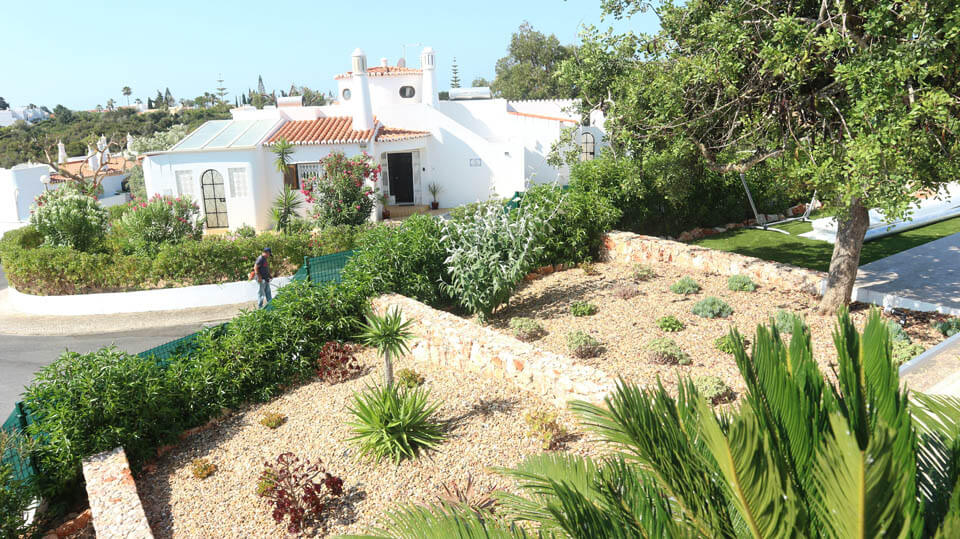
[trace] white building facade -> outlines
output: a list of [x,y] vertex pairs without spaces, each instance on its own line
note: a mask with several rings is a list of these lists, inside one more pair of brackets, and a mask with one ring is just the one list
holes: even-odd
[[[270,206],[285,183],[299,189],[301,179],[317,174],[320,160],[335,151],[351,156],[366,152],[382,164],[381,183],[375,187],[389,195],[391,205],[428,205],[432,200],[428,186],[439,185],[439,206],[448,208],[497,196],[510,197],[531,183],[568,182],[568,170],[549,165],[546,159],[554,143],[574,129],[571,142],[589,148],[588,158],[605,144],[601,125],[582,126],[573,112],[573,100],[510,102],[502,99],[438,100],[435,51],[427,47],[421,54],[420,69],[407,68],[402,60],[391,67],[384,58],[377,66],[368,67],[365,54],[358,48],[351,57],[352,70],[336,77],[338,88],[336,104],[317,107],[302,107],[299,98],[280,98],[277,105],[258,110],[250,106],[232,109],[232,119],[207,122],[168,151],[147,153],[142,162],[148,194],[191,196],[206,213],[208,227],[235,229],[246,224],[262,231],[271,227]],[[285,175],[276,170],[271,145],[282,138],[294,144],[290,171]]]

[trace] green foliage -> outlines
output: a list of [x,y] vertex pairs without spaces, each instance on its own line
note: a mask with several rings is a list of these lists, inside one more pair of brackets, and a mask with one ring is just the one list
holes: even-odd
[[704,299],[696,303],[691,310],[692,313],[705,318],[725,318],[733,314],[733,309],[725,302],[719,298],[711,296]]
[[83,194],[67,185],[52,191],[47,191],[38,196],[31,208],[30,223],[44,238],[44,244],[51,246],[69,247],[80,251],[89,251],[101,247],[107,228],[107,212],[94,198]]
[[701,290],[701,286],[693,279],[685,276],[670,286],[670,290],[677,294],[688,295],[697,293]]
[[372,157],[364,155],[348,158],[341,152],[333,152],[320,161],[321,176],[304,179],[301,185],[308,204],[313,204],[311,215],[321,226],[340,225],[360,225],[367,221],[374,206],[376,191],[364,182],[377,183],[382,167],[375,163]]
[[678,332],[685,329],[685,324],[674,316],[672,315],[666,315],[668,316],[661,317],[657,319],[656,324],[661,330],[668,332]]
[[531,341],[539,339],[546,334],[542,325],[534,319],[522,317],[514,317],[509,321],[509,326],[514,336],[521,341]]
[[356,338],[363,344],[373,347],[384,357],[386,385],[392,385],[393,379],[392,358],[398,358],[409,353],[408,342],[414,337],[411,328],[413,322],[410,318],[404,321],[401,308],[393,306],[383,316],[372,313],[366,314],[366,323],[361,325],[361,331]]
[[423,376],[413,369],[409,368],[405,368],[398,371],[396,376],[398,385],[404,388],[411,389],[415,388],[423,384],[425,380]]
[[205,458],[196,458],[191,463],[191,472],[194,477],[201,480],[205,479],[211,475],[217,470],[217,466]]
[[[619,218],[620,211],[612,206],[609,200],[597,194],[573,189],[563,190],[557,186],[545,184],[532,187],[524,193],[521,205],[531,205],[540,210],[542,214],[547,215],[551,233],[540,238],[543,251],[537,264],[542,265],[561,263],[572,265],[585,260],[592,260],[598,257],[603,235],[610,230]],[[519,219],[527,218],[520,212],[510,212]]]
[[188,197],[186,198],[155,195],[148,201],[132,201],[121,217],[112,223],[112,234],[119,239],[120,246],[126,254],[139,253],[147,255],[155,255],[162,244],[178,244],[187,240],[199,241],[203,234],[203,220],[200,216],[199,206]]
[[508,49],[508,55],[498,60],[495,67],[496,75],[490,86],[492,91],[499,97],[510,100],[548,99],[571,98],[575,93],[573,86],[560,84],[554,74],[562,61],[572,55],[573,48],[561,45],[555,35],[546,35],[533,29],[529,23],[524,22],[512,36]]
[[252,238],[256,237],[257,233],[255,228],[249,225],[244,225],[238,228],[233,232],[237,237],[244,238]]
[[545,450],[556,449],[557,447],[568,434],[567,430],[558,422],[559,415],[555,409],[539,408],[527,412],[524,417],[524,420],[527,425],[529,433],[541,441],[542,448]]
[[589,302],[577,300],[571,303],[570,306],[570,311],[572,315],[578,317],[589,316],[595,314],[598,310],[597,306]]
[[[734,354],[738,346],[736,338],[730,334],[726,334],[715,339],[713,344],[716,349],[727,354]],[[744,347],[750,344],[746,339],[740,338]]]
[[[141,200],[145,200],[148,198],[148,194],[146,190],[145,181],[142,166],[138,163],[129,170],[129,175],[127,179],[128,190],[133,198]],[[111,216],[111,220],[113,220],[113,216]]]
[[275,412],[271,412],[264,414],[259,423],[271,429],[275,429],[283,425],[287,420],[287,416],[283,414]]
[[284,175],[288,173],[287,168],[295,149],[292,143],[283,138],[282,137],[270,146],[270,150],[274,153],[275,157],[274,166],[275,170]]
[[898,366],[911,360],[921,354],[926,350],[924,346],[918,343],[913,343],[908,340],[892,340],[892,350],[891,357],[894,364]]
[[647,266],[638,264],[633,267],[632,275],[633,279],[639,282],[641,282],[656,278],[656,274],[653,269]]
[[757,287],[750,277],[745,275],[741,275],[733,275],[728,278],[727,285],[728,289],[732,291],[742,291],[751,292],[755,291]]
[[359,236],[356,250],[344,270],[344,278],[368,281],[377,293],[393,292],[419,300],[435,307],[442,306],[450,300],[440,285],[449,280],[444,261],[447,255],[441,243],[443,232],[441,222],[426,215],[415,215],[403,221],[400,226],[377,226]]
[[448,255],[446,262],[451,282],[441,284],[444,291],[466,309],[484,321],[499,306],[507,301],[524,277],[543,259],[543,238],[550,233],[550,209],[527,203],[507,213],[498,201],[491,201],[464,211],[461,217],[447,221],[441,242]]
[[27,437],[0,430],[0,456],[4,456],[4,461],[0,462],[0,536],[13,538],[20,537],[27,537],[30,529],[23,516],[37,495],[33,479],[15,479],[13,466],[8,462],[28,457],[36,444]]
[[297,212],[304,202],[297,191],[291,189],[289,185],[284,184],[283,189],[277,195],[273,202],[271,209],[272,219],[277,230],[284,234],[288,233],[292,224],[296,219]]
[[678,365],[689,365],[691,362],[689,355],[684,352],[674,340],[667,338],[656,338],[649,341],[645,347],[648,359],[654,363]]
[[589,261],[584,261],[579,264],[579,268],[582,270],[585,275],[593,276],[599,274],[599,271],[593,263]]
[[423,451],[435,448],[445,438],[442,429],[433,417],[440,404],[428,402],[429,391],[422,388],[408,389],[395,384],[371,387],[355,396],[347,411],[355,418],[350,423],[354,435],[347,440],[356,443],[359,456],[370,457],[378,463],[385,457],[397,464],[408,458],[414,459]]
[[774,324],[778,331],[783,334],[792,334],[798,325],[802,328],[806,328],[806,323],[800,315],[786,310],[779,310],[775,313],[774,320]]
[[693,379],[693,383],[698,393],[709,403],[715,405],[732,401],[736,395],[721,377],[710,375],[698,376]]
[[579,358],[590,358],[595,357],[601,353],[602,349],[602,343],[593,337],[586,333],[581,331],[574,331],[567,334],[567,347],[571,354]]
[[943,335],[946,337],[952,336],[960,332],[960,318],[954,318],[952,317],[945,320],[933,322],[932,326]]

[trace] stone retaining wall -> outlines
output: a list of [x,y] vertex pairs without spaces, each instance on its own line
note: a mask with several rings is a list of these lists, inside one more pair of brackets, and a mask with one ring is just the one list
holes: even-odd
[[95,531],[98,539],[141,539],[153,537],[150,527],[141,504],[125,453],[121,446],[113,450],[101,453],[83,460],[82,467]]
[[373,299],[373,308],[381,313],[395,306],[400,308],[405,319],[414,319],[413,330],[417,337],[412,343],[410,355],[414,361],[445,367],[454,370],[465,370],[507,380],[524,389],[539,395],[559,407],[564,407],[569,400],[583,400],[601,405],[604,397],[615,388],[615,380],[598,369],[577,364],[570,358],[540,349],[534,346],[457,316],[434,309],[418,301],[400,295],[390,294]]
[[711,249],[669,240],[626,232],[611,232],[605,236],[601,254],[602,260],[626,264],[635,263],[654,265],[658,263],[669,263],[675,266],[725,275],[743,274],[748,276],[756,282],[783,289],[793,289],[819,295],[822,291],[826,277],[826,273],[816,271],[728,252]]

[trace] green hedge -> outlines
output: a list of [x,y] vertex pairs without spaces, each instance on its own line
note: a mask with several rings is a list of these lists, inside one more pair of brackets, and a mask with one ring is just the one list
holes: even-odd
[[117,251],[84,253],[65,247],[40,246],[35,229],[29,226],[6,233],[0,241],[0,255],[8,281],[20,292],[42,295],[79,294],[208,284],[245,280],[262,248],[269,245],[273,251],[272,270],[277,275],[292,274],[307,256],[319,256],[351,249],[359,232],[366,227],[330,227],[313,236],[308,232],[283,235],[268,232],[254,238],[229,238],[214,236],[162,246],[155,256],[139,255],[125,255]]

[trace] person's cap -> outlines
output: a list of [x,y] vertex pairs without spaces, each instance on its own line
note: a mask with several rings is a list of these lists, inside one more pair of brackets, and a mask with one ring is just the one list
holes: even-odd
[[272,254],[272,251],[270,247],[265,247],[263,250],[263,252],[270,253]]

